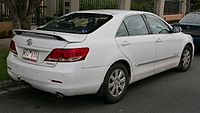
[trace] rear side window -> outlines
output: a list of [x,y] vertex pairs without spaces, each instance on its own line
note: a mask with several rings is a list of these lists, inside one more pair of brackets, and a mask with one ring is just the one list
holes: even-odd
[[39,30],[44,30],[51,31],[62,32],[69,33],[82,34],[86,34],[90,33],[94,31],[103,25],[111,19],[113,17],[110,15],[102,14],[84,13],[72,13],[74,14],[67,15],[50,22],[43,27],[41,28],[36,29]]
[[119,28],[117,32],[116,37],[127,36],[128,36],[128,32],[124,23],[123,21]]
[[140,15],[132,15],[134,16],[130,16],[125,19],[124,22],[128,30],[130,36],[135,35],[143,35],[148,34],[148,31],[145,23],[143,19]]

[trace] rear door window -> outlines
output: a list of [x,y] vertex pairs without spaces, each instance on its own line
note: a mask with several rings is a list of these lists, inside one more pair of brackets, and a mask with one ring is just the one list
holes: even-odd
[[144,35],[148,34],[148,31],[145,23],[141,15],[132,15],[134,16],[130,16],[125,19],[124,22],[128,30],[128,32],[130,36],[137,35]]

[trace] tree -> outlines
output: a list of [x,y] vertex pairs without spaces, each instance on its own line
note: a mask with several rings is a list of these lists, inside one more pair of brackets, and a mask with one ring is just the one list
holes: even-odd
[[13,25],[14,29],[30,29],[32,21],[32,16],[37,8],[39,7],[42,0],[0,0],[0,2],[2,2],[7,5],[10,11],[10,14],[13,19]]
[[189,13],[191,10],[191,0],[186,0],[187,4],[186,2],[186,6],[187,8],[186,13]]

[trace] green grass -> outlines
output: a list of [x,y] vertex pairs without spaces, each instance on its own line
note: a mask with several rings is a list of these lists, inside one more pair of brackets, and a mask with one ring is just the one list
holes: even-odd
[[6,59],[8,55],[9,51],[7,50],[0,50],[0,81],[5,80],[11,79],[10,78],[7,72]]

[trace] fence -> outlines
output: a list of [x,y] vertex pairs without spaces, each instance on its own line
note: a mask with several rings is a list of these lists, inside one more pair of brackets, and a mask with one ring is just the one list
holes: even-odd
[[154,12],[154,4],[155,0],[131,0],[131,10],[138,10],[143,11]]
[[[80,0],[80,10],[84,10],[97,9],[118,9],[118,5],[117,1],[119,0]],[[154,1],[156,0],[131,0],[131,10],[137,10],[148,11],[153,12],[154,10]]]
[[80,10],[84,10],[99,9],[117,9],[118,8],[117,1],[118,0],[80,0]]

